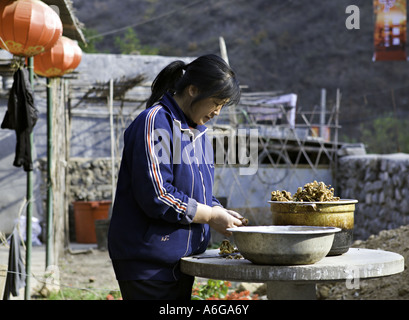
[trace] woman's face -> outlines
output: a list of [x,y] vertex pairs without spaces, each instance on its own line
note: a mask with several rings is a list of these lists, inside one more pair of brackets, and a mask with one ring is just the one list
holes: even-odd
[[219,115],[222,108],[226,103],[228,101],[225,99],[221,99],[210,97],[205,99],[198,101],[191,105],[190,112],[188,115],[192,121],[198,125],[203,125],[214,117]]
[[228,99],[220,99],[213,97],[206,98],[198,101],[197,102],[193,102],[199,93],[198,89],[195,86],[191,85],[185,89],[182,95],[175,95],[175,99],[178,104],[181,108],[186,116],[192,121],[198,125],[202,125],[209,121],[215,116],[219,115],[222,108],[228,101]]

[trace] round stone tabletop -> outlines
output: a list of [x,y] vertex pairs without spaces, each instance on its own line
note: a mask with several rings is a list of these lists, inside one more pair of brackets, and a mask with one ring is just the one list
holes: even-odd
[[399,254],[387,251],[356,248],[350,248],[346,253],[336,256],[328,256],[314,264],[289,266],[257,265],[245,259],[228,259],[218,256],[219,249],[209,250],[200,255],[189,257],[181,258],[181,271],[189,275],[207,278],[234,281],[257,282],[279,281],[302,282],[339,281],[358,277],[361,279],[387,276],[402,272],[404,269],[404,258]]

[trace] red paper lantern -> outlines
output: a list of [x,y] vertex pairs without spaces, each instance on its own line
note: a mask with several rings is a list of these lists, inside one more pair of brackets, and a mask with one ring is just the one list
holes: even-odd
[[49,50],[38,55],[34,56],[34,72],[40,76],[49,77],[59,77],[71,72],[78,67],[82,57],[82,51],[76,42],[64,36],[61,36],[55,45]]
[[71,41],[73,42],[74,56],[74,60],[70,67],[71,70],[68,71],[71,72],[76,69],[79,65],[81,61],[82,57],[82,51],[77,42],[72,40]]
[[56,12],[43,2],[38,0],[1,0],[0,9],[0,47],[15,55],[30,57],[50,49],[62,35],[63,28],[61,20]]

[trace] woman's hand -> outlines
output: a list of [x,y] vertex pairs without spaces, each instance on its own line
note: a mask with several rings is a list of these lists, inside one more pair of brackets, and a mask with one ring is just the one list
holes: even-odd
[[[209,220],[209,225],[218,232],[228,237],[229,237],[233,234],[225,229],[230,228],[236,227],[242,225],[242,221],[234,214],[223,208],[218,206],[214,206],[216,207],[212,207],[212,217],[210,221]],[[239,216],[241,215],[236,214]]]
[[246,226],[248,223],[248,219],[244,218],[243,216],[236,212],[232,210],[227,210],[228,213],[240,220],[241,220],[242,224],[242,225]]
[[229,237],[233,234],[225,229],[244,225],[241,220],[243,217],[235,211],[227,210],[225,208],[218,206],[210,207],[199,203],[195,217],[192,222],[199,223],[208,223],[210,227],[214,229],[218,232],[228,237]]

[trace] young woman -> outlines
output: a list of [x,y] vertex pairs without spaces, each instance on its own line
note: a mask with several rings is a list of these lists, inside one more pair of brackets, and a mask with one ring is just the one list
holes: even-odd
[[179,269],[179,262],[182,257],[205,252],[210,236],[209,226],[227,236],[231,236],[225,229],[242,225],[241,216],[237,213],[223,208],[212,192],[214,175],[213,152],[211,145],[207,140],[205,123],[218,114],[223,106],[237,104],[240,98],[239,84],[234,73],[224,60],[215,55],[204,55],[187,64],[179,60],[171,63],[160,72],[152,84],[152,94],[147,103],[147,108],[133,122],[124,133],[124,147],[108,238],[109,252],[121,291],[123,299],[190,299],[194,278],[181,273]]

